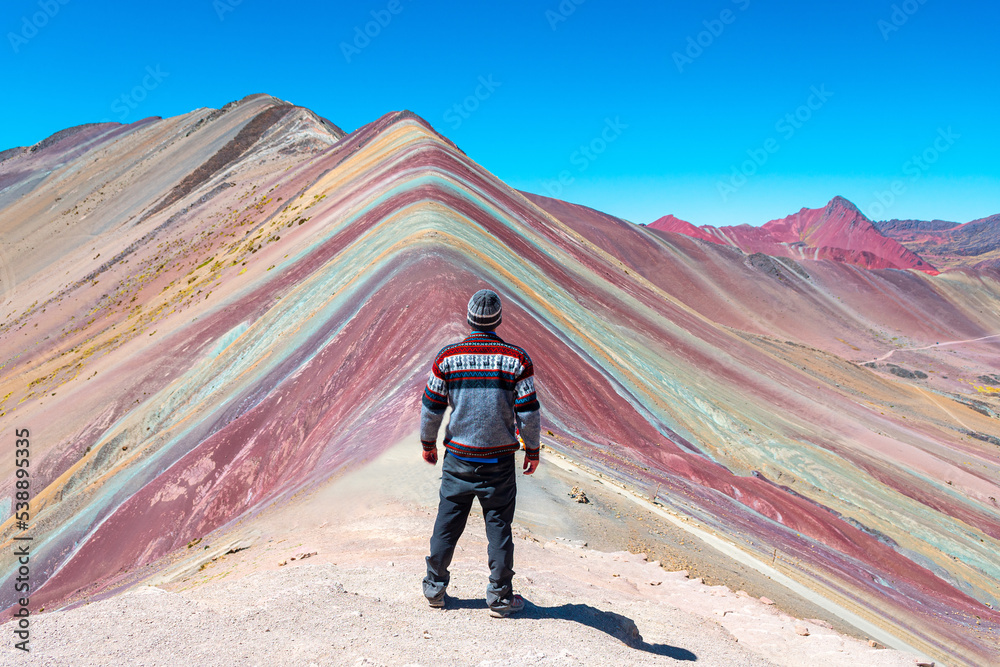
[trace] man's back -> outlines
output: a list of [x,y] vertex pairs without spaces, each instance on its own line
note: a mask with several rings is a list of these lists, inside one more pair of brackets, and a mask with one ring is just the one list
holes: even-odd
[[437,354],[422,400],[422,416],[421,439],[426,445],[434,442],[445,410],[450,404],[452,412],[445,434],[445,447],[461,457],[492,458],[512,453],[520,448],[515,434],[518,426],[524,439],[529,459],[538,459],[539,407],[534,387],[534,370],[530,357],[522,348],[505,342],[492,331],[474,331],[462,342],[446,346]]

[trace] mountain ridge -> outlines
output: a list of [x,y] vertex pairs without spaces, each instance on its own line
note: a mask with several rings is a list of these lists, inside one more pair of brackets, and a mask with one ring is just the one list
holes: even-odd
[[674,233],[680,233],[714,243],[732,245],[747,253],[761,253],[801,260],[831,260],[870,268],[916,269],[934,275],[938,273],[937,269],[918,255],[893,239],[879,232],[875,226],[851,201],[836,195],[826,206],[817,209],[801,208],[798,212],[779,219],[772,220],[758,227],[747,225],[715,227],[705,225],[699,227],[671,216],[666,216],[646,226],[652,229]]
[[880,232],[895,239],[912,250],[933,259],[942,266],[955,269],[962,268],[977,270],[1000,268],[1000,213],[964,223],[957,223],[942,221],[892,220],[875,223]]
[[[596,210],[511,189],[412,112],[391,112],[339,138],[321,130],[306,112],[286,111],[216,169],[205,167],[276,102],[256,96],[234,106],[126,126],[76,147],[56,145],[0,163],[6,265],[14,276],[0,329],[0,423],[46,424],[32,463],[39,491],[34,502],[40,580],[33,599],[55,605],[98,596],[192,542],[359,466],[412,431],[427,359],[463,332],[468,290],[490,285],[505,295],[505,337],[529,343],[543,397],[543,441],[551,448],[643,493],[667,509],[853,610],[876,617],[886,630],[937,656],[961,646],[964,664],[980,664],[1000,619],[990,608],[1000,571],[993,557],[1000,543],[996,454],[985,439],[999,435],[990,416],[992,393],[971,388],[964,378],[998,372],[990,338],[1000,327],[997,314],[977,306],[998,298],[1000,282],[988,275],[872,271],[839,263],[747,258],[734,248],[640,227]],[[830,208],[783,219],[788,238],[815,238],[818,220],[865,228],[846,204],[832,201]],[[924,379],[904,379],[883,362],[888,350],[899,364],[926,370]],[[0,459],[0,499],[12,497],[12,463]],[[11,520],[0,526],[0,539],[11,540],[18,530]],[[952,612],[970,609],[980,616],[982,627]],[[180,195],[152,211],[185,181]],[[941,355],[935,341],[953,344]],[[0,554],[6,572],[11,549]]]

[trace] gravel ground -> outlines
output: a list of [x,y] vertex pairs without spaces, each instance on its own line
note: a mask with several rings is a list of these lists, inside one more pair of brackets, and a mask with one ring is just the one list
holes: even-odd
[[[317,492],[221,535],[209,536],[185,558],[157,564],[158,575],[119,595],[66,610],[32,614],[30,656],[14,649],[10,640],[0,647],[0,663],[14,665],[146,665],[664,665],[691,661],[718,666],[819,665],[913,667],[915,655],[871,647],[860,639],[840,634],[822,619],[799,620],[749,594],[720,585],[709,586],[684,571],[670,572],[640,553],[595,551],[574,538],[557,539],[517,527],[515,587],[530,603],[518,617],[492,619],[485,609],[486,547],[482,517],[474,511],[453,562],[448,604],[442,611],[429,608],[419,591],[424,557],[435,508],[438,469],[420,463],[418,449],[398,446],[374,463]],[[544,494],[527,493],[527,485],[544,483],[539,479],[520,478],[535,513],[545,513]],[[228,554],[230,545],[251,545]],[[550,512],[563,511],[553,500]],[[0,631],[10,637],[10,625]]]

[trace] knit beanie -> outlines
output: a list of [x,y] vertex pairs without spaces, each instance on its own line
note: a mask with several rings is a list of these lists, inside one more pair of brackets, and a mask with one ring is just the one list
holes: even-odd
[[502,322],[502,306],[499,296],[491,290],[483,289],[474,294],[469,301],[467,320],[469,325],[475,329],[489,331],[494,329]]

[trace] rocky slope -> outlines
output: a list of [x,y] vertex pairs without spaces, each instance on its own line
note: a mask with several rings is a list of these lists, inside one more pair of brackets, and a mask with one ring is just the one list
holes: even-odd
[[[832,628],[822,607],[797,617],[779,587],[762,576],[747,584],[709,584],[688,571],[666,571],[643,554],[592,549],[581,540],[562,537],[580,530],[596,533],[625,524],[643,534],[659,528],[654,513],[640,509],[629,521],[615,517],[631,513],[614,491],[589,475],[561,469],[549,453],[535,477],[519,477],[518,522],[515,528],[516,588],[530,603],[518,617],[499,620],[486,613],[484,595],[487,577],[483,516],[474,511],[457,550],[446,609],[429,609],[420,590],[429,531],[433,520],[440,468],[428,467],[419,457],[415,433],[375,461],[307,495],[292,506],[274,507],[232,530],[213,533],[139,581],[128,591],[67,610],[41,612],[33,617],[30,656],[2,643],[0,662],[29,666],[55,664],[83,667],[113,664],[176,665],[179,654],[198,665],[564,665],[673,665],[690,662],[711,667],[805,666],[819,664],[877,667],[912,667],[918,654],[883,648],[880,641],[843,635]],[[568,497],[571,487],[584,485],[591,501],[582,506]],[[742,588],[768,587],[764,602]],[[687,540],[710,548],[689,534]]]

